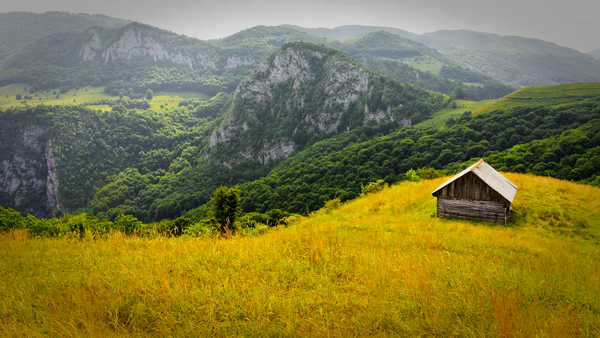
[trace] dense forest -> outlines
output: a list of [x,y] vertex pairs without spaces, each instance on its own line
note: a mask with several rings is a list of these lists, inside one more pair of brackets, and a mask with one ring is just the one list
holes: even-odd
[[363,131],[341,135],[318,143],[294,157],[284,161],[266,177],[242,186],[242,203],[245,211],[257,210],[261,211],[277,208],[300,213],[320,208],[326,201],[336,198],[346,200],[358,196],[363,185],[381,179],[388,183],[394,183],[406,179],[405,173],[411,169],[425,168],[446,169],[448,173],[456,172],[481,157],[500,170],[531,173],[598,184],[600,140],[600,98],[595,98],[554,108],[540,107],[519,107],[477,115],[466,112],[460,118],[448,120],[445,128],[437,129],[405,128],[386,136],[372,138],[359,136]]

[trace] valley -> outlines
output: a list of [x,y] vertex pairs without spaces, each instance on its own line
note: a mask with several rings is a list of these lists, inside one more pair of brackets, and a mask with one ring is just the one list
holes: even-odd
[[[465,30],[443,30],[420,34],[385,26],[348,25],[331,28],[309,28],[296,25],[254,26],[219,39],[201,40],[142,23],[107,16],[58,12],[0,12],[0,299],[0,336],[9,336],[491,336],[600,336],[600,62],[593,51],[587,54],[546,41]],[[442,182],[482,159],[519,187],[506,224],[438,217],[432,191]]]

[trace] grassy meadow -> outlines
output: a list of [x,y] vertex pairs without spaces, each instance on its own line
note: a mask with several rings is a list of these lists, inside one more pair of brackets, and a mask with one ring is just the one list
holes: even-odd
[[[117,97],[106,94],[103,87],[86,87],[67,91],[63,93],[58,90],[52,90],[38,91],[31,93],[28,86],[21,84],[12,84],[0,87],[0,109],[6,109],[12,107],[17,107],[41,105],[78,105],[83,104],[90,108],[105,111],[111,110],[111,106],[106,104],[95,104],[96,102],[104,100],[117,100]],[[178,108],[181,101],[188,99],[204,99],[209,98],[205,94],[194,92],[157,92],[149,102],[151,110],[158,112],[166,110],[170,110]],[[17,99],[17,95],[20,95],[20,99]]]
[[[0,87],[0,109],[4,109],[12,107],[33,106],[42,104],[49,105],[76,105],[89,103],[104,99],[112,97],[104,93],[102,87],[86,87],[72,90],[62,93],[57,90],[52,90],[40,91],[29,93],[29,87],[19,84],[12,84],[6,86]],[[17,101],[17,95],[21,95],[21,99]]]
[[481,107],[473,113],[489,112],[495,110],[503,110],[512,108],[518,106],[557,106],[600,96],[600,83],[574,83],[568,84],[529,87],[520,89],[506,96],[496,100],[490,100],[488,104]]
[[469,101],[471,100],[454,100],[455,106],[442,109],[438,111],[433,114],[432,118],[426,120],[416,125],[417,127],[424,128],[432,127],[436,128],[443,127],[446,121],[451,118],[457,118],[461,116],[464,112],[469,111],[473,112],[481,109],[493,103],[497,100]]
[[519,188],[514,204],[515,217],[508,226],[479,222],[434,218],[435,200],[430,194],[444,179],[399,184],[339,206],[335,203],[307,217],[298,218],[287,228],[276,228],[260,236],[234,236],[226,238],[142,238],[113,233],[105,240],[62,238],[47,239],[33,238],[21,230],[0,234],[0,336],[88,336],[143,335],[172,336],[225,335],[296,336],[432,335],[441,336],[600,336],[600,189],[549,178],[517,174],[507,175]]

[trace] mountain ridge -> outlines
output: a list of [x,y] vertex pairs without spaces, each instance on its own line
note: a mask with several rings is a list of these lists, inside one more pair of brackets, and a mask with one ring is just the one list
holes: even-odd
[[[440,106],[444,100],[441,95],[435,96],[415,87],[394,82],[369,71],[354,60],[336,50],[308,43],[295,42],[286,44],[266,61],[258,65],[256,71],[242,81],[236,90],[232,115],[211,137],[211,147],[215,147],[221,143],[231,143],[250,144],[254,142],[277,142],[271,145],[265,144],[256,148],[247,148],[239,153],[248,159],[257,158],[263,164],[286,157],[304,146],[304,142],[314,142],[315,137],[320,138],[370,123],[395,122],[402,126],[410,125],[422,120]],[[273,130],[280,130],[279,135],[265,139],[258,135],[268,134]],[[286,120],[287,128],[280,123],[282,119]],[[427,107],[429,99],[433,107]],[[218,149],[219,154],[223,154],[223,149]]]

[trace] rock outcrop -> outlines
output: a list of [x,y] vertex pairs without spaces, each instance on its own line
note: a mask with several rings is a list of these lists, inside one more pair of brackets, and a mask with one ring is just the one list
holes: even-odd
[[52,151],[51,142],[46,140],[46,131],[42,126],[30,125],[22,129],[14,131],[14,137],[9,148],[1,153],[0,164],[0,205],[13,208],[20,211],[33,214],[37,216],[49,216],[61,210],[58,198],[58,190],[59,182],[56,172],[56,161]]
[[228,163],[245,160],[252,160],[265,164],[287,157],[307,145],[328,136],[372,123],[394,122],[401,126],[408,125],[431,114],[431,107],[427,106],[428,101],[441,102],[441,98],[418,88],[385,78],[369,71],[344,54],[325,47],[307,43],[292,43],[283,46],[277,53],[258,65],[254,73],[242,80],[236,90],[231,114],[211,136],[210,145],[219,154],[228,154]]
[[98,28],[92,28],[87,31],[78,53],[80,60],[85,61],[97,61],[106,64],[118,61],[126,61],[147,58],[155,62],[167,62],[177,65],[184,66],[192,70],[198,69],[208,71],[228,70],[256,65],[258,59],[245,55],[232,55],[225,53],[217,47],[209,43],[177,35],[148,26],[136,23],[132,23],[117,31],[109,31]]

